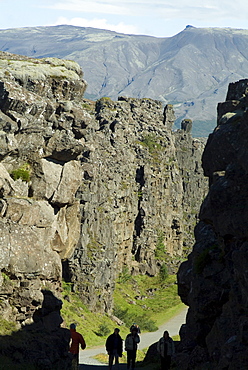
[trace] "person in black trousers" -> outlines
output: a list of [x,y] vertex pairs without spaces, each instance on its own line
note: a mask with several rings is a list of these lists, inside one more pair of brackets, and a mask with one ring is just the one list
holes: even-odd
[[120,330],[118,328],[114,328],[114,333],[109,336],[106,341],[106,350],[109,356],[109,370],[113,369],[112,368],[113,362],[115,358],[115,364],[118,365],[119,365],[119,357],[122,357],[123,343],[123,341],[120,335],[119,334]]
[[125,349],[127,352],[127,369],[130,369],[130,365],[132,370],[133,369],[135,368],[136,355],[137,349],[137,345],[140,341],[140,338],[138,334],[138,330],[137,327],[133,327],[131,333],[127,335],[125,342]]

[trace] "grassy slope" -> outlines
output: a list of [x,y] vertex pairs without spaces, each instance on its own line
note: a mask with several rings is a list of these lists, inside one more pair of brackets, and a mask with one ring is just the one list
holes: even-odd
[[[137,276],[133,277],[126,275],[120,277],[116,285],[114,296],[114,314],[125,323],[121,327],[121,335],[123,338],[128,334],[130,326],[134,321],[138,324],[143,332],[156,330],[162,324],[178,312],[183,306],[177,294],[176,276],[168,276],[165,280],[161,281],[159,277]],[[64,324],[67,328],[71,322],[77,323],[77,330],[81,332],[85,339],[88,347],[100,345],[104,344],[108,335],[112,332],[117,325],[109,316],[91,312],[85,307],[75,293],[70,292],[70,285],[64,283],[63,306],[61,314],[64,320]],[[100,336],[103,332],[106,335]]]
[[[120,328],[122,338],[125,338],[129,331],[130,326],[134,321],[140,325],[142,332],[154,330],[159,326],[177,313],[183,306],[177,294],[176,276],[169,276],[162,281],[157,277],[151,278],[147,276],[140,276],[132,277],[127,274],[121,274],[117,283],[114,295],[114,314],[125,322]],[[64,320],[64,326],[68,328],[71,322],[77,323],[77,329],[84,336],[88,348],[94,346],[100,346],[104,345],[107,337],[117,325],[109,316],[91,312],[86,306],[84,306],[76,293],[71,292],[71,285],[63,283],[63,307],[61,313]],[[13,334],[16,329],[14,323],[10,323],[2,319],[0,321],[0,335]],[[10,359],[1,356],[1,362],[6,369],[21,370],[24,368],[16,366]],[[137,357],[138,365],[142,366],[142,361],[147,350],[138,351]],[[105,352],[97,357],[106,364],[108,359]],[[121,362],[126,362],[125,351]],[[157,364],[152,364],[152,370],[155,370]],[[151,370],[148,365],[142,369]],[[28,365],[24,365],[26,370],[29,369]],[[100,336],[103,332],[105,335]]]

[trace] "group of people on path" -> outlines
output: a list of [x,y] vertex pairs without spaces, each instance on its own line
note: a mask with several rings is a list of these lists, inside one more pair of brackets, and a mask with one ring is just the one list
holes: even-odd
[[[140,331],[138,327],[134,323],[130,329],[130,333],[126,336],[125,343],[125,349],[127,353],[127,369],[134,369],[135,365],[137,349],[140,339],[139,335]],[[114,333],[109,336],[106,341],[106,350],[109,356],[109,370],[111,370],[113,364],[114,358],[117,366],[119,363],[119,357],[122,357],[123,345],[123,341],[120,335],[119,336],[120,329],[116,328],[114,331]]]
[[[120,330],[119,328],[115,328],[113,333],[107,337],[105,346],[109,357],[108,368],[111,370],[115,359],[115,365],[119,366],[119,357],[122,357],[123,347],[123,340],[119,334]],[[140,330],[138,326],[134,323],[130,328],[130,333],[126,336],[125,343],[125,350],[127,353],[127,369],[133,370],[135,367],[137,349],[140,342]],[[157,344],[157,350],[160,356],[161,366],[161,370],[166,370],[170,369],[171,359],[175,352],[174,343],[172,339],[169,335],[168,331],[164,331],[163,336],[159,340]],[[79,360],[79,345],[83,350],[87,347],[84,339],[82,335],[76,331],[76,325],[71,323],[70,328],[71,334],[71,338],[70,351],[72,355],[72,370],[78,370]]]
[[[168,331],[164,331],[163,336],[159,340],[157,344],[157,350],[160,356],[161,370],[170,370],[171,360],[172,357],[175,353],[175,348],[174,343],[172,339],[169,335]],[[114,333],[109,336],[106,341],[106,350],[109,356],[109,370],[111,370],[115,359],[115,365],[119,365],[119,357],[122,357],[123,345],[123,341],[119,333],[121,329],[115,328]],[[125,349],[127,353],[127,369],[134,369],[135,365],[138,343],[140,343],[140,336],[139,338],[140,330],[137,324],[133,324],[130,329],[130,333],[126,336],[125,343]]]

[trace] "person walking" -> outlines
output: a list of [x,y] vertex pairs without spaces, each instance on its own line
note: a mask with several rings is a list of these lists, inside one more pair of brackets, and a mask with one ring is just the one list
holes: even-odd
[[72,361],[72,365],[71,369],[74,370],[78,370],[79,360],[79,345],[81,345],[81,348],[84,349],[86,348],[86,344],[84,339],[82,335],[76,331],[76,324],[72,323],[71,325],[70,323],[71,341],[69,352],[72,353],[73,356]]
[[126,339],[125,340],[125,349],[127,353],[127,369],[130,369],[130,365],[132,370],[133,369],[135,368],[136,355],[137,351],[137,346],[140,341],[140,338],[138,334],[138,330],[137,327],[133,327],[131,333],[127,335]]
[[130,333],[134,327],[136,327],[138,331],[137,331],[139,335],[141,332],[138,324],[134,323],[133,323],[130,328]]
[[160,355],[161,365],[161,370],[169,370],[170,368],[171,363],[171,359],[175,352],[175,350],[174,343],[172,339],[169,335],[168,331],[164,331],[163,335],[164,336],[160,338],[157,344],[157,350]]
[[119,357],[122,357],[123,345],[123,341],[120,335],[119,334],[120,330],[118,328],[114,328],[114,333],[110,335],[109,336],[106,341],[106,350],[109,356],[109,370],[113,369],[112,368],[113,362],[115,358],[115,365],[118,365],[118,369],[119,367]]

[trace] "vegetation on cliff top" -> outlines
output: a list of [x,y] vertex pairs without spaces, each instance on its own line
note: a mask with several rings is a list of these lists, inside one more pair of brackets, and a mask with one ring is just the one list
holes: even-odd
[[77,63],[73,61],[67,60],[61,60],[57,58],[48,58],[39,60],[28,58],[24,60],[20,57],[21,60],[5,59],[0,59],[0,75],[2,78],[5,74],[5,78],[8,73],[16,78],[23,81],[29,78],[40,80],[45,80],[50,77],[55,78],[62,78],[74,80],[80,80],[81,70]]

